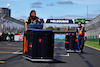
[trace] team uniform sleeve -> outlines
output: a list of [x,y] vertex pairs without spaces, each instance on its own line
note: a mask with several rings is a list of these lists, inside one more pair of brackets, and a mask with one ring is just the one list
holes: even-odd
[[27,24],[30,24],[31,22],[32,21],[28,18],[26,21]]
[[28,19],[27,18],[26,23],[28,23]]
[[86,28],[84,28],[84,32],[86,32]]
[[38,20],[39,24],[41,24],[41,20],[39,18]]
[[41,24],[41,20],[37,17],[37,23]]

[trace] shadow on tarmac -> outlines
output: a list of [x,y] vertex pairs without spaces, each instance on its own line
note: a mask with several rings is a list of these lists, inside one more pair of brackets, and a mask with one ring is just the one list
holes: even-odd
[[82,54],[92,55],[96,55],[94,53],[90,53],[84,52]]

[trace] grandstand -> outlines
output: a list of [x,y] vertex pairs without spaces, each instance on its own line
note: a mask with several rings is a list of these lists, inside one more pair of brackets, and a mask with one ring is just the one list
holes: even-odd
[[99,15],[97,16],[93,19],[94,20],[88,21],[90,22],[86,24],[85,27],[87,31],[87,37],[90,38],[99,38],[98,35],[99,37],[100,29],[100,15]]

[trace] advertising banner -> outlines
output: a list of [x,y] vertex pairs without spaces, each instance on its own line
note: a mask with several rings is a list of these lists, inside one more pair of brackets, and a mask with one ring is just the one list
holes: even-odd
[[78,24],[78,22],[82,22],[82,24],[85,24],[85,21],[87,20],[83,19],[40,19],[41,23],[47,23],[60,24]]

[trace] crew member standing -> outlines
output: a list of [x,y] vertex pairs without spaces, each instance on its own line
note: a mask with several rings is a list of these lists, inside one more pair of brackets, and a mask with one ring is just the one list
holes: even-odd
[[86,38],[87,34],[86,30],[81,24],[81,22],[78,22],[78,26],[76,30],[77,40],[77,44],[80,44],[78,45],[80,50],[81,50],[81,53],[83,53],[84,41]]
[[100,32],[99,34],[99,46],[100,44]]
[[26,32],[27,30],[27,25],[30,24],[41,24],[40,20],[36,15],[36,11],[34,10],[33,9],[30,13],[30,17],[28,17],[27,21],[26,19],[25,28]]

